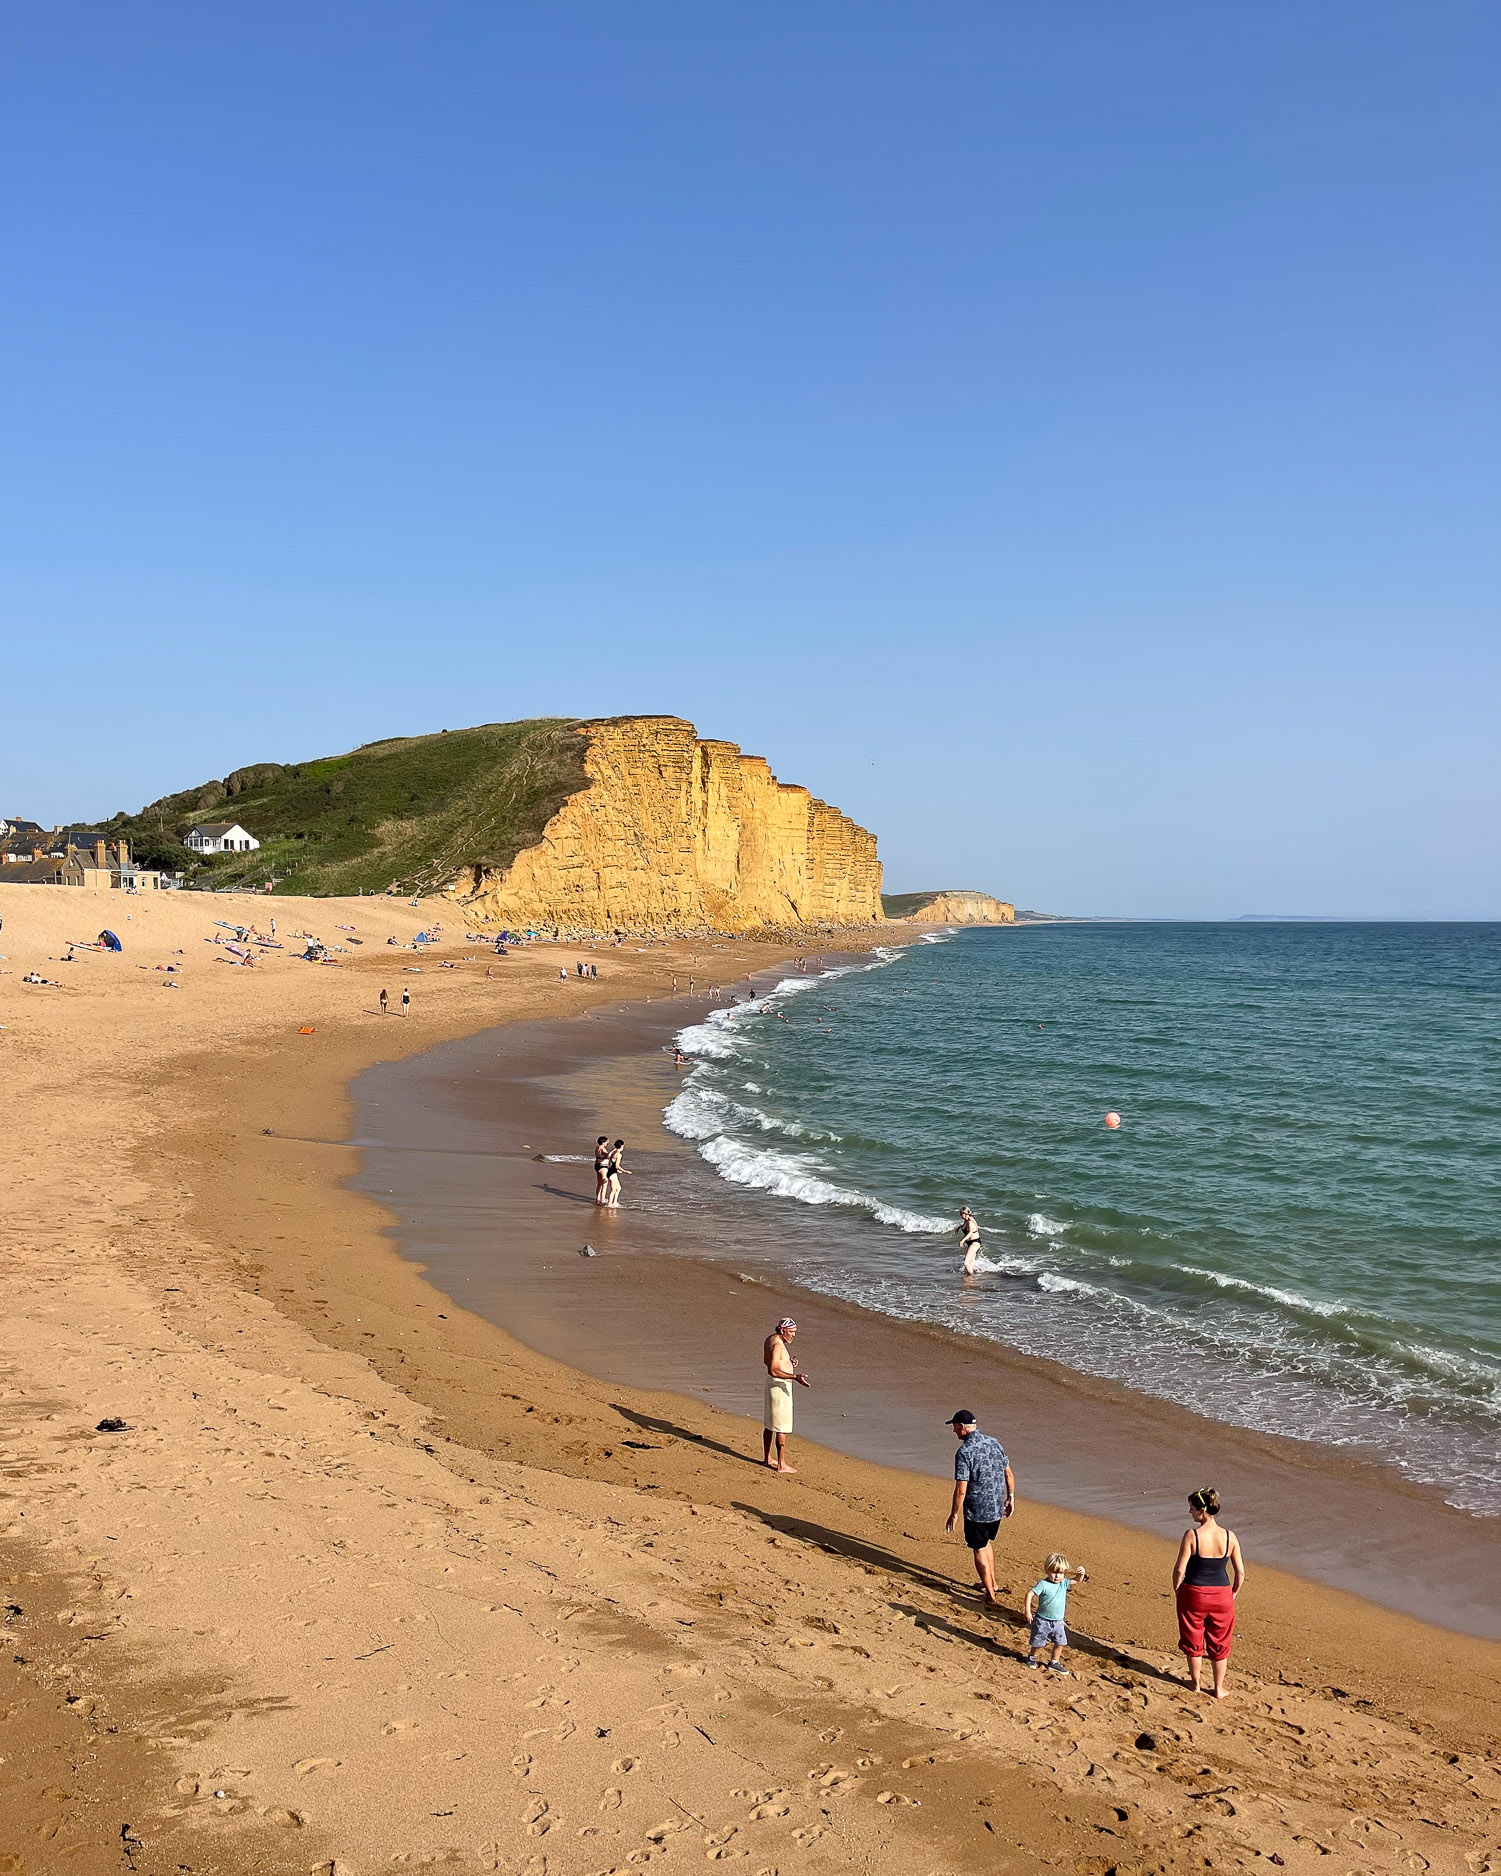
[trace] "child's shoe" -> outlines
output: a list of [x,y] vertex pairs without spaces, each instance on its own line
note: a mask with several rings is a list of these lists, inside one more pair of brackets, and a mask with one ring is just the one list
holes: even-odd
[[1062,1677],[1070,1677],[1070,1671],[1063,1664],[1056,1662],[1048,1664],[1048,1671],[1052,1672]]

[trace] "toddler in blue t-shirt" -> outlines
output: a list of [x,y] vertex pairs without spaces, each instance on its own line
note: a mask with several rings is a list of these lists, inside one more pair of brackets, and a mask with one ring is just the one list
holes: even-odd
[[1087,1581],[1087,1570],[1071,1568],[1068,1559],[1060,1553],[1053,1553],[1046,1558],[1044,1577],[1028,1592],[1024,1612],[1031,1625],[1029,1646],[1031,1653],[1026,1665],[1033,1669],[1044,1666],[1043,1655],[1050,1646],[1053,1658],[1046,1665],[1050,1671],[1066,1677],[1070,1671],[1062,1665],[1062,1653],[1069,1643],[1064,1620],[1070,1583]]

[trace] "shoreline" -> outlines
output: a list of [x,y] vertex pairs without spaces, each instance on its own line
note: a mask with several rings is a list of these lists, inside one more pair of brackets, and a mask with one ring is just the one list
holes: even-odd
[[[368,1066],[495,1026],[653,996],[681,946],[610,958],[611,982],[561,989],[554,973],[571,948],[539,948],[487,984],[483,963],[424,974],[409,1023],[378,1018],[373,995],[401,966],[379,953],[328,973],[281,958],[257,973],[213,969],[199,946],[214,906],[136,907],[126,962],[85,959],[67,993],[0,988],[12,1096],[31,1121],[12,1158],[13,1306],[1,1328],[8,1413],[4,1529],[19,1643],[1,1744],[11,1781],[0,1847],[22,1869],[116,1870],[125,1818],[143,1871],[366,1872],[415,1864],[567,1876],[749,1852],[750,1871],[943,1870],[1227,1870],[1273,1852],[1293,1869],[1337,1850],[1364,1869],[1473,1872],[1501,1817],[1489,1764],[1501,1735],[1501,1651],[1260,1569],[1253,1620],[1300,1638],[1280,1679],[1257,1675],[1249,1626],[1228,1703],[1190,1708],[1162,1627],[1159,1540],[1078,1519],[1111,1580],[1076,1610],[1078,1679],[1043,1689],[1019,1668],[1009,1627],[979,1617],[963,1551],[934,1528],[934,1482],[802,1445],[804,1473],[788,1482],[745,1460],[736,1423],[700,1404],[571,1372],[448,1300],[388,1242],[382,1209],[339,1183],[353,1169],[347,1087]],[[0,887],[11,966],[43,968],[90,900]],[[409,933],[444,908],[279,901],[277,915]],[[791,954],[738,942],[709,960],[717,975]],[[193,945],[180,997],[140,970]],[[1017,1569],[1049,1535],[1025,1504],[1013,1532]],[[54,1725],[57,1751],[27,1762],[10,1743]],[[128,1421],[119,1435],[91,1431],[107,1412]]]
[[[352,1183],[399,1217],[389,1237],[435,1286],[548,1357],[622,1384],[647,1367],[659,1386],[760,1422],[758,1292],[788,1300],[805,1328],[800,1352],[829,1387],[798,1401],[808,1437],[861,1459],[941,1478],[949,1452],[934,1430],[962,1396],[1005,1441],[1032,1498],[1176,1540],[1190,1479],[1216,1481],[1264,1562],[1400,1612],[1424,1605],[1436,1546],[1444,1552],[1448,1630],[1501,1640],[1501,1528],[1377,1461],[1205,1418],[1165,1401],[937,1324],[900,1318],[811,1289],[756,1256],[761,1242],[809,1222],[780,1201],[721,1181],[660,1120],[678,1078],[661,1053],[687,1016],[641,1005],[590,1018],[587,1036],[563,1023],[528,1024],[466,1038],[363,1076],[351,1090],[363,1167]],[[589,1168],[568,1163],[601,1127],[626,1129],[635,1173],[620,1214],[598,1214]],[[547,1249],[570,1232],[595,1239],[606,1255],[589,1261]],[[638,1203],[659,1182],[691,1213],[684,1221]],[[657,1301],[665,1288],[674,1295],[671,1323],[662,1322]]]

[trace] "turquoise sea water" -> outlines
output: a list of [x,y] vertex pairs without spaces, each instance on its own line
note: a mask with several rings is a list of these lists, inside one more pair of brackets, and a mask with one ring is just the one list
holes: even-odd
[[[1245,1426],[1352,1448],[1392,1463],[1474,1512],[1501,1512],[1501,925],[1048,925],[972,932],[888,949],[872,963],[785,980],[769,998],[716,1013],[680,1036],[698,1063],[666,1117],[723,1179],[784,1199],[789,1228],[779,1257],[803,1284],[895,1314],[942,1322]],[[967,1201],[984,1229],[986,1267],[964,1281],[952,1228]]]

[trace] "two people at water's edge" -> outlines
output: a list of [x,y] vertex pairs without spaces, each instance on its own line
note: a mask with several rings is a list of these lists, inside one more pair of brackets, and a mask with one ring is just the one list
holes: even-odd
[[786,1443],[793,1426],[793,1390],[795,1386],[809,1387],[811,1383],[800,1371],[798,1361],[792,1353],[792,1344],[797,1332],[797,1324],[791,1317],[782,1317],[763,1344],[763,1360],[766,1371],[763,1444],[763,1464],[779,1473],[790,1474],[797,1470],[786,1461]]
[[593,1160],[596,1184],[595,1189],[595,1204],[614,1210],[619,1207],[622,1177],[628,1170],[623,1167],[624,1140],[618,1138],[611,1147],[607,1136],[598,1136]]
[[1211,1662],[1213,1697],[1223,1699],[1236,1615],[1236,1599],[1247,1575],[1237,1535],[1218,1524],[1220,1500],[1214,1488],[1204,1488],[1192,1494],[1188,1501],[1192,1523],[1183,1535],[1172,1572],[1179,1628],[1179,1646],[1187,1661],[1189,1686],[1201,1691],[1204,1658]]

